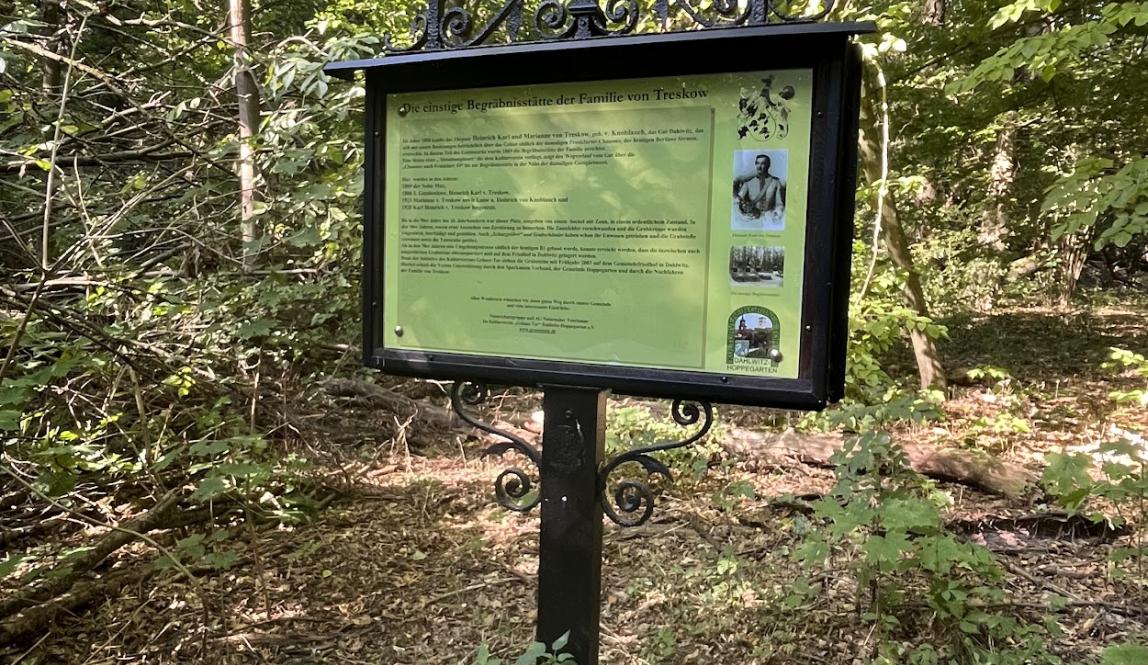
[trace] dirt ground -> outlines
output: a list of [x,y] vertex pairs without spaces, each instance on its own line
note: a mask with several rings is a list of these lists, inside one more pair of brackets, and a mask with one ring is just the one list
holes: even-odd
[[[384,415],[352,411],[327,419],[329,437],[296,443],[343,490],[331,506],[308,524],[236,531],[218,545],[238,554],[237,564],[221,574],[199,574],[194,584],[170,570],[125,587],[116,597],[56,624],[35,643],[0,652],[10,662],[100,665],[118,663],[225,663],[421,665],[470,663],[480,643],[501,655],[518,655],[531,640],[537,560],[537,511],[524,515],[505,511],[493,501],[492,481],[512,459],[481,458],[482,440],[453,436],[416,450],[374,432],[390,431]],[[830,569],[820,575],[823,592],[803,606],[792,606],[787,591],[802,572],[791,556],[809,521],[779,496],[823,493],[832,483],[832,471],[799,464],[752,470],[738,460],[716,459],[704,475],[682,472],[660,497],[651,522],[629,530],[607,524],[604,551],[601,661],[610,665],[710,663],[862,663],[872,651],[873,625],[858,613],[865,592]],[[942,349],[951,367],[996,366],[1008,376],[953,390],[942,419],[897,430],[898,438],[987,451],[1038,472],[1047,453],[1064,449],[1087,451],[1122,428],[1148,430],[1145,411],[1112,405],[1108,392],[1131,385],[1134,379],[1101,368],[1108,346],[1148,351],[1147,309],[1099,307],[1071,314],[1031,309],[949,321],[952,340]],[[1068,660],[1091,657],[1103,646],[1146,633],[1145,577],[1120,579],[1106,560],[1109,552],[1131,537],[1058,516],[1039,491],[1008,500],[951,483],[954,504],[946,516],[952,529],[995,550],[1002,564],[1010,614],[1040,621],[1057,598],[1069,600],[1053,616],[1064,634],[1051,646]],[[761,429],[796,423],[794,415],[750,409],[721,409],[722,425]],[[500,418],[525,417],[534,396],[525,393],[504,402]],[[726,489],[740,482],[753,484],[754,497],[730,497]],[[612,397],[612,409],[633,403]]]

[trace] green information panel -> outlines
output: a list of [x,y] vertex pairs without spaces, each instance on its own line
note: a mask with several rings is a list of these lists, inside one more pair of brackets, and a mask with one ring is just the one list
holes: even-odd
[[395,349],[785,378],[797,378],[809,181],[812,69],[788,70],[387,95],[386,108],[384,216],[384,347]]

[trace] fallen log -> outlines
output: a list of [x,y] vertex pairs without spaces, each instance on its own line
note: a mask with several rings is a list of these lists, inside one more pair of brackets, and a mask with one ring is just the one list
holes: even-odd
[[326,381],[323,385],[325,392],[332,396],[361,400],[370,406],[386,410],[395,414],[402,423],[410,419],[412,425],[427,425],[441,429],[456,429],[465,425],[451,410],[410,398],[372,383],[347,378],[336,378]]
[[[510,422],[499,420],[495,420],[490,424],[495,428],[522,438],[528,443],[536,446],[540,444],[540,433],[520,427]],[[498,435],[483,432],[480,438],[488,445],[494,445],[506,441],[506,438]]]
[[24,609],[47,601],[68,591],[76,584],[82,576],[94,570],[117,550],[137,539],[137,534],[146,534],[157,530],[178,528],[206,521],[223,515],[232,510],[232,506],[220,505],[213,508],[176,512],[176,508],[181,498],[177,493],[171,493],[162,498],[151,510],[135,517],[99,538],[90,548],[58,565],[60,574],[25,589],[8,598],[0,599],[0,619],[4,619]]
[[8,618],[0,619],[0,644],[10,645],[20,643],[33,634],[42,632],[62,613],[72,613],[103,598],[113,595],[126,585],[148,578],[156,569],[152,566],[139,566],[131,568],[115,571],[100,579],[92,580],[77,584],[64,594],[51,601],[25,608],[20,612]]
[[[933,445],[908,442],[901,444],[910,466],[914,471],[931,478],[967,485],[992,494],[1009,497],[1020,496],[1037,481],[1035,475],[1023,467],[998,460],[981,451],[941,448]],[[803,434],[790,430],[780,433],[764,433],[738,428],[730,429],[722,443],[725,451],[732,456],[766,465],[785,466],[797,463],[822,467],[832,467],[831,458],[845,443],[841,434]]]
[[[144,582],[162,570],[151,562],[114,570],[102,576],[80,582],[61,595],[33,606],[25,608],[17,614],[0,620],[0,647],[24,643],[41,634],[52,625],[62,613],[73,617],[80,610],[117,595],[123,587]],[[218,573],[217,569],[209,565],[192,567],[191,571],[193,575]],[[250,564],[250,558],[242,557],[231,564],[233,568]]]

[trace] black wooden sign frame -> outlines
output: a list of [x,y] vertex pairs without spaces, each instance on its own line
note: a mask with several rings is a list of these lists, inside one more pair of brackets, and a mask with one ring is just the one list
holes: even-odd
[[[346,78],[359,69],[366,73],[366,139],[363,279],[362,288],[364,364],[394,374],[436,379],[464,379],[475,382],[533,386],[554,385],[608,389],[616,393],[800,409],[820,409],[843,396],[856,163],[856,142],[860,84],[860,54],[850,36],[874,30],[869,23],[808,23],[518,44],[454,50],[422,51],[328,65],[326,72]],[[569,362],[388,349],[383,345],[383,253],[384,167],[387,94],[395,93],[722,73],[810,67],[813,73],[813,105],[806,231],[806,253],[800,324],[800,363],[794,379]]]

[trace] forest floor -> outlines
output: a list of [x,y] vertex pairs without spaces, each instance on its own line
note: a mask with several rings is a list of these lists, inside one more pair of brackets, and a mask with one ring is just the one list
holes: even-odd
[[[288,527],[241,530],[223,544],[240,558],[224,573],[200,574],[194,585],[172,571],[124,588],[112,599],[58,622],[34,644],[0,654],[11,662],[99,665],[117,663],[311,663],[453,665],[470,662],[482,642],[498,654],[519,654],[532,639],[539,517],[504,511],[493,501],[492,482],[509,460],[480,458],[483,440],[451,436],[416,450],[377,434],[392,429],[388,415],[315,403],[299,406],[316,414],[316,438],[295,444],[343,488],[340,498],[310,522]],[[831,470],[796,464],[757,468],[729,458],[698,475],[679,469],[676,482],[661,495],[650,523],[629,530],[607,524],[604,551],[601,662],[610,665],[694,663],[848,663],[865,661],[874,649],[873,623],[859,614],[856,581],[823,573],[824,592],[798,608],[787,602],[790,586],[802,572],[790,555],[807,523],[800,512],[774,501],[778,496],[822,493],[834,482]],[[1130,386],[1132,379],[1101,368],[1110,346],[1148,352],[1148,305],[1100,305],[1070,313],[1025,308],[950,320],[944,356],[951,367],[995,366],[1008,372],[981,385],[953,388],[939,420],[899,429],[898,438],[984,450],[1039,473],[1047,452],[1087,449],[1125,429],[1148,430],[1144,411],[1115,406],[1107,394]],[[1058,517],[1037,489],[1011,500],[952,483],[954,504],[945,516],[952,528],[997,551],[1012,615],[1040,621],[1052,596],[1068,600],[1055,617],[1063,633],[1051,647],[1067,660],[1093,657],[1102,646],[1146,632],[1148,620],[1143,584],[1116,578],[1106,556],[1127,537]],[[777,428],[793,416],[753,409],[722,409],[722,427]],[[502,403],[501,419],[522,422],[537,405],[534,395],[520,394]],[[753,497],[730,494],[728,489],[752,483]],[[611,398],[611,409],[633,403]]]

